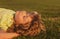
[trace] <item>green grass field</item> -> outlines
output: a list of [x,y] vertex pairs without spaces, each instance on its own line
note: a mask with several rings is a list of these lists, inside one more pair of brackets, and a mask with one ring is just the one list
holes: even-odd
[[42,16],[42,20],[44,23],[46,27],[46,33],[41,32],[41,34],[39,34],[39,35],[34,37],[24,36],[18,37],[13,39],[60,39],[60,0],[0,0],[0,7],[2,8],[6,8],[11,9],[16,11],[17,10],[24,10],[31,11],[35,11],[39,12]]

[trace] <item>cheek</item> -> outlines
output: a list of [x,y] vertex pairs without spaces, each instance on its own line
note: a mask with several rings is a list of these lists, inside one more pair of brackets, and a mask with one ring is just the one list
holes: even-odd
[[29,16],[28,21],[31,22],[32,20],[31,16],[30,18]]
[[29,17],[26,19],[26,23],[30,23],[32,20],[33,19]]
[[21,24],[23,21],[23,17],[18,17],[20,16],[16,17],[15,22],[16,20],[16,24]]
[[22,22],[23,24],[28,23],[29,23],[33,20],[29,17],[27,17],[23,19]]

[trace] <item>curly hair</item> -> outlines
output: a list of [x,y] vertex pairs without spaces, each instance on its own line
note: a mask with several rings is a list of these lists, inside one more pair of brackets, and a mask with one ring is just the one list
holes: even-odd
[[18,27],[14,24],[10,27],[8,28],[7,32],[15,32],[21,35],[22,36],[34,36],[38,35],[41,31],[41,30],[45,31],[46,30],[44,25],[41,19],[41,15],[37,14],[36,13],[38,12],[33,12],[29,14],[33,15],[33,19],[32,17],[33,21],[32,19],[31,23],[27,23],[26,26],[30,26],[28,27],[30,28],[26,29],[23,27],[21,27],[25,25],[20,25]]

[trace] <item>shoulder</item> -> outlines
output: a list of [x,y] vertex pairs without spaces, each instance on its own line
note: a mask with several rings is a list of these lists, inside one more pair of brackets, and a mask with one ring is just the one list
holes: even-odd
[[0,9],[0,27],[5,30],[13,24],[13,17],[15,13],[15,11],[9,9],[1,8]]

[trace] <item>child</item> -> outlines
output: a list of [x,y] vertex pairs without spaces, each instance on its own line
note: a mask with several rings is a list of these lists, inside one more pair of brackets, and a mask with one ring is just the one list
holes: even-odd
[[31,12],[23,11],[16,11],[14,19],[15,23],[14,21],[14,26],[11,26],[8,30],[8,32],[15,32],[21,35],[22,36],[35,36],[37,35],[42,31],[40,30],[45,31],[46,30],[44,25],[43,24],[41,19],[41,15],[40,15],[35,11]]
[[41,16],[35,11],[31,12],[23,11],[16,11],[16,12],[12,10],[1,8],[0,9],[0,29],[1,33],[3,29],[4,32],[16,33],[21,35],[22,36],[33,36],[38,35],[41,31],[41,30],[45,31],[45,26],[43,26],[43,24],[41,20]]

